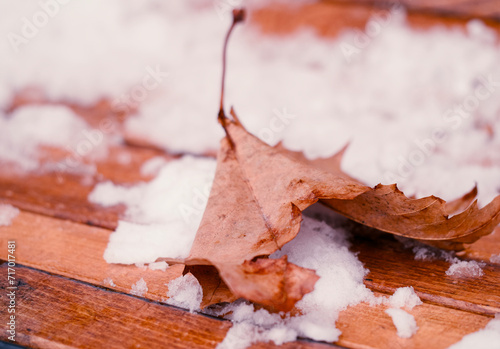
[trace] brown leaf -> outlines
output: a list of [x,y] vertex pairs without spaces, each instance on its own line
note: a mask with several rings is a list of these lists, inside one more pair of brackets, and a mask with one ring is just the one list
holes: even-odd
[[[228,136],[222,140],[217,162],[216,175],[204,215],[188,258],[183,262],[188,265],[212,265],[217,268],[221,277],[235,296],[242,297],[277,310],[290,310],[294,303],[312,289],[317,277],[313,272],[284,261],[286,273],[277,271],[284,268],[274,260],[254,259],[260,256],[268,256],[295,237],[300,229],[301,211],[319,200],[330,208],[362,224],[390,233],[416,239],[436,246],[453,249],[463,249],[463,243],[470,243],[491,232],[500,220],[500,196],[480,211],[475,201],[463,212],[448,219],[448,213],[466,205],[475,197],[476,189],[448,205],[442,200],[433,196],[420,199],[409,199],[394,185],[380,185],[370,188],[342,172],[340,168],[340,162],[344,150],[328,159],[308,160],[302,153],[288,151],[280,145],[271,147],[246,131],[233,112],[234,120],[224,119],[223,124]],[[298,280],[308,287],[282,288],[289,280]]]
[[496,197],[493,201],[482,209],[478,209],[476,200],[465,211],[449,218],[445,201],[437,197],[433,196],[417,199],[409,199],[394,185],[380,185],[352,200],[323,200],[324,204],[345,216],[360,223],[389,233],[419,240],[437,247],[456,250],[464,249],[463,243],[472,243],[481,237],[492,232],[500,220],[500,196]]
[[[207,305],[220,295],[224,298],[242,297],[278,311],[288,311],[307,293],[312,291],[318,278],[314,271],[297,266],[287,261],[286,256],[280,259],[266,259],[257,257],[268,256],[295,237],[299,231],[302,211],[319,200],[336,211],[358,222],[386,232],[413,238],[442,247],[457,249],[491,232],[500,221],[500,196],[480,211],[475,200],[465,211],[450,218],[448,214],[468,206],[475,196],[476,190],[447,205],[443,200],[433,196],[420,199],[409,199],[394,185],[380,185],[370,188],[341,171],[341,160],[345,148],[338,154],[326,159],[308,160],[302,153],[286,150],[281,144],[271,147],[246,131],[232,109],[233,121],[227,118],[223,110],[226,51],[228,40],[234,26],[244,18],[244,10],[236,9],[233,13],[233,21],[224,43],[222,83],[219,119],[226,133],[218,153],[216,174],[205,212],[188,258],[182,262],[188,265],[216,266],[223,283],[232,293],[217,293],[222,283],[205,281],[207,288]],[[197,268],[198,272],[205,279],[214,273],[213,268]]]
[[[257,285],[267,283],[269,287],[263,288],[257,299],[256,293],[250,290],[246,294],[240,284],[249,277],[242,273],[240,280],[236,276],[238,272],[243,273],[242,264],[260,256],[268,256],[295,237],[300,229],[301,211],[321,199],[328,198],[351,199],[369,189],[351,179],[330,173],[292,158],[284,151],[271,147],[246,131],[238,121],[225,120],[225,126],[228,136],[222,140],[217,162],[217,171],[204,215],[188,258],[183,262],[188,265],[214,265],[229,288],[238,295],[261,304],[268,305],[276,301],[276,291],[285,280],[285,275],[272,273],[272,278],[264,273],[255,275],[252,279]],[[289,274],[295,274],[300,281],[306,276],[310,280],[304,284],[314,284],[317,276],[287,262],[287,279],[295,279]],[[293,306],[290,301],[302,298],[295,295],[285,302],[277,303],[274,308],[284,310],[288,306]],[[311,289],[306,287],[297,289],[303,293]],[[260,278],[266,282],[260,283],[256,281]],[[261,292],[267,292],[267,299]]]
[[241,265],[228,265],[220,269],[220,275],[228,284],[232,285],[231,290],[237,296],[252,300],[274,311],[290,311],[298,300],[302,299],[303,295],[313,291],[315,283],[319,278],[313,270],[300,267],[288,262],[286,255],[279,259],[265,259],[261,258],[254,261],[246,261]]
[[461,211],[465,210],[475,199],[478,193],[477,185],[475,185],[473,189],[469,192],[465,194],[460,198],[456,199],[452,201],[446,202],[445,207],[446,212],[450,215],[452,215]]
[[185,267],[183,274],[191,273],[199,282],[203,290],[203,298],[200,306],[202,309],[210,305],[225,302],[232,302],[238,299],[240,297],[235,296],[220,277],[218,271],[214,266],[204,265],[193,265]]
[[325,171],[292,158],[282,150],[271,147],[249,133],[238,122],[227,120],[226,128],[228,135],[221,143],[215,178],[206,209],[190,254],[187,264],[240,264],[257,256],[268,255],[274,252],[295,237],[300,229],[301,211],[321,199],[352,199],[370,188],[352,180]]

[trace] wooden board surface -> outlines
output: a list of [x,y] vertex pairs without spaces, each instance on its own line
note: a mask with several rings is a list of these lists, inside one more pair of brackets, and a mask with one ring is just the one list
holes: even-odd
[[[139,169],[144,162],[156,156],[172,159],[178,155],[168,155],[146,140],[125,136],[126,145],[112,147],[109,156],[96,163],[96,173],[86,176],[62,173],[53,173],[21,175],[5,167],[0,168],[0,202],[11,203],[23,210],[10,227],[0,227],[0,260],[7,260],[6,242],[15,239],[18,280],[18,344],[36,348],[144,347],[153,348],[214,348],[220,343],[231,326],[230,322],[188,312],[162,303],[168,290],[167,283],[182,274],[183,266],[172,265],[165,271],[155,271],[134,266],[107,264],[102,257],[110,235],[125,210],[122,206],[105,208],[89,203],[87,197],[94,184],[106,180],[125,185],[152,178],[142,176]],[[348,348],[446,348],[467,334],[482,329],[500,308],[500,262],[490,262],[490,256],[500,254],[500,231],[469,246],[462,257],[486,262],[485,275],[479,278],[460,278],[445,276],[449,263],[442,260],[416,261],[412,252],[390,236],[378,234],[355,237],[352,248],[370,271],[364,283],[380,297],[393,293],[397,287],[412,286],[425,303],[411,311],[419,327],[417,334],[409,340],[399,338],[385,307],[360,304],[342,311],[336,325],[343,333],[336,344],[301,341],[285,344],[282,348],[329,348],[337,346]],[[347,27],[363,28],[372,15],[391,4],[377,0],[329,1],[301,6],[274,5],[255,12],[251,17],[252,24],[260,27],[265,34],[288,33],[304,26],[313,27],[322,35],[335,36]],[[417,28],[429,28],[438,23],[463,29],[470,18],[480,16],[493,29],[500,33],[498,1],[463,2],[446,0],[436,2],[420,0],[405,2],[411,10],[408,15],[409,24]],[[103,100],[92,106],[69,105],[95,128],[104,120],[114,122],[119,133],[122,120],[128,116],[115,114],[107,101]],[[31,94],[18,96],[11,104],[10,111],[23,104],[48,103]],[[148,290],[142,297],[131,296],[132,285],[142,278],[147,282]],[[51,149],[46,156],[53,161],[65,160],[66,153]],[[276,346],[269,343],[259,343],[253,348],[271,348]],[[0,290],[4,295],[7,285],[4,277],[0,283]],[[6,275],[6,263],[0,265],[0,274]],[[8,341],[5,333],[1,332],[0,341]]]

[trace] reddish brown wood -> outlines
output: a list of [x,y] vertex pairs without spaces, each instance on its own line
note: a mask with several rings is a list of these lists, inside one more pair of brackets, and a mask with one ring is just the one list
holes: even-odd
[[365,284],[372,289],[386,293],[393,293],[396,288],[404,286],[413,286],[415,290],[422,300],[441,305],[458,309],[490,315],[500,312],[500,266],[488,264],[483,268],[484,275],[476,278],[460,278],[444,274],[451,264],[443,260],[415,261],[413,251],[406,249],[391,236],[384,234],[379,234],[374,239],[359,237],[354,240],[352,249],[359,253],[358,257],[370,271],[365,280]]
[[471,313],[428,304],[421,305],[408,312],[413,315],[419,328],[416,333],[409,339],[399,338],[396,334],[396,329],[390,317],[385,312],[386,306],[371,306],[361,303],[340,313],[337,326],[342,332],[338,344],[345,347],[361,349],[375,347],[390,349],[408,348],[437,349],[444,349],[461,340],[465,334],[471,333],[483,328],[492,319]]
[[403,5],[409,11],[423,13],[429,15],[452,16],[469,18],[473,17],[490,18],[500,22],[500,1],[496,0],[478,0],[474,1],[452,0],[392,0],[390,1],[384,0],[325,0],[330,3],[356,3],[371,6],[389,6],[393,4]]
[[[11,226],[5,227],[0,227],[0,258],[7,259],[7,240],[16,240],[16,258],[18,262],[27,266],[97,285],[110,288],[124,292],[130,293],[133,284],[143,278],[147,285],[148,291],[144,296],[150,299],[158,301],[165,300],[168,289],[166,283],[182,275],[183,266],[179,265],[170,266],[166,271],[152,270],[148,269],[144,270],[133,265],[108,264],[103,257],[111,231],[104,229],[53,218],[46,217],[30,213],[22,212],[13,222]],[[110,278],[116,286],[112,286],[103,280]]]
[[[194,314],[164,305],[55,276],[18,265],[16,268],[18,287],[16,291],[16,333],[17,344],[38,348],[99,348],[213,348],[222,341],[232,323]],[[301,341],[285,345],[284,348],[333,348],[330,345]],[[267,343],[263,345],[256,345],[255,348],[273,348],[278,346]],[[7,266],[4,262],[0,267],[1,274],[5,275]],[[0,331],[0,340],[7,341],[6,332]],[[5,295],[6,283],[2,280],[0,289]]]
[[[92,175],[79,175],[60,171],[40,173],[20,173],[9,167],[1,167],[0,172],[0,202],[9,203],[25,210],[42,214],[98,226],[114,229],[120,216],[125,210],[124,206],[103,207],[89,202],[87,197],[97,183],[109,180],[117,184],[131,185],[141,181],[146,181],[152,179],[141,175],[140,170],[143,163],[154,157],[159,156],[168,160],[174,158],[155,150],[121,146],[110,147],[107,158],[95,164],[97,169],[96,173]],[[67,153],[51,150],[47,156],[51,156],[52,163],[63,160]]]
[[[267,6],[253,12],[251,18],[252,23],[258,27],[266,34],[278,34],[283,35],[305,27],[311,27],[321,35],[329,37],[336,37],[343,31],[354,28],[364,30],[369,19],[376,14],[391,8],[393,1],[382,4],[382,0],[330,1],[329,0],[307,4],[299,4],[291,6],[287,4],[275,4]],[[410,7],[407,18],[409,25],[416,29],[429,28],[435,26],[457,27],[461,30],[465,30],[465,24],[472,18],[477,17],[480,12],[484,13],[487,9],[497,9],[492,16],[488,15],[483,18],[484,22],[500,34],[500,23],[498,19],[498,0],[490,2],[481,1],[484,5],[484,9],[467,11],[465,7],[467,3],[475,2],[463,2],[462,13],[460,17],[445,15],[446,10],[424,10],[422,1],[422,6]],[[448,9],[457,8],[456,3],[447,7]],[[414,3],[413,1],[405,0],[404,4]],[[425,1],[426,6],[433,0]]]

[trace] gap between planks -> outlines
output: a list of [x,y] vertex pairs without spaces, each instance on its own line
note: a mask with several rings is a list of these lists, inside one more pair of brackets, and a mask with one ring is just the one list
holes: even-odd
[[[137,297],[111,291],[18,265],[16,271],[18,286],[17,294],[19,299],[16,310],[18,344],[39,348],[52,348],[57,347],[72,348],[106,346],[110,348],[137,347],[141,346],[163,348],[213,348],[222,341],[231,326],[230,322],[188,312]],[[383,307],[372,307],[365,304],[360,304],[342,312],[336,325],[343,333],[338,342],[340,346],[351,348],[399,348],[403,345],[415,348],[445,348],[461,339],[464,334],[464,323],[470,331],[475,331],[485,326],[489,319],[479,315],[426,304],[417,307],[411,312],[415,317],[420,330],[410,339],[397,338],[392,320],[383,311]],[[282,348],[308,348],[327,349],[333,346],[320,343],[302,341],[287,343]],[[259,343],[252,348],[271,348],[278,347],[270,343]],[[0,268],[5,274],[7,265],[3,263]],[[6,340],[6,334],[2,332],[0,340]]]
[[[94,285],[108,288],[125,293],[131,293],[131,286],[141,278],[146,281],[148,288],[145,298],[154,301],[162,301],[166,296],[167,288],[166,283],[182,274],[183,266],[177,265],[169,267],[165,272],[122,265],[107,264],[102,257],[111,231],[104,229],[25,212],[21,212],[11,226],[0,228],[1,243],[0,258],[6,259],[6,241],[16,239],[16,261],[26,266],[74,279]],[[414,348],[444,348],[459,340],[466,334],[480,329],[491,319],[487,316],[424,302],[412,311],[420,328],[419,332],[410,340],[402,340],[396,336],[394,327],[388,315],[384,313],[385,306],[372,307],[365,304],[361,304],[341,312],[336,326],[344,332],[337,344],[351,348],[391,348],[402,343],[411,343]],[[401,275],[399,281],[391,280],[398,287],[409,285],[410,281]],[[110,277],[116,285],[112,287],[103,281]],[[383,273],[372,268],[368,278],[373,277],[374,273]],[[369,286],[376,290],[384,285],[384,281],[379,281],[379,286],[373,288],[374,283]],[[421,296],[429,293],[423,293],[416,287]],[[359,256],[363,261],[363,251]]]

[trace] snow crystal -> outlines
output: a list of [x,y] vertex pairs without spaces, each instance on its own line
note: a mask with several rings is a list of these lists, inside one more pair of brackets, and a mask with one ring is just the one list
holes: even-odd
[[20,212],[21,211],[17,208],[11,205],[7,204],[0,204],[0,226],[9,226],[12,222],[12,220],[18,216]]
[[490,260],[491,263],[500,263],[500,254],[496,254],[498,255],[491,255]]
[[112,287],[116,287],[117,286],[110,277],[103,279],[103,285],[107,286],[108,285]]
[[482,269],[485,265],[485,262],[469,261],[465,261],[458,258],[453,251],[440,250],[440,249],[426,245],[422,243],[408,238],[396,237],[404,246],[406,248],[412,248],[412,250],[415,254],[415,260],[431,261],[433,260],[440,259],[448,262],[451,264],[445,274],[449,276],[460,277],[481,277],[484,273]]
[[142,278],[139,280],[134,284],[132,286],[130,294],[138,296],[143,296],[148,290],[147,284],[143,278]]
[[447,349],[467,349],[471,348],[478,349],[500,349],[500,314],[496,314],[494,319],[493,319],[487,324],[485,328],[478,331],[474,333],[469,334],[463,337],[461,341],[452,345]]
[[458,260],[453,263],[446,272],[446,275],[450,276],[459,277],[468,277],[472,278],[476,277],[480,277],[484,275],[484,273],[482,269],[485,265],[485,263],[474,261],[460,261]]
[[409,338],[413,336],[417,332],[418,328],[414,316],[401,309],[391,308],[386,310],[386,314],[390,315],[397,330],[397,335],[402,338]]
[[295,330],[287,326],[278,314],[271,314],[263,309],[255,311],[253,304],[243,303],[235,303],[225,308],[225,312],[233,312],[227,318],[233,320],[233,325],[222,342],[217,347],[217,349],[244,349],[254,343],[261,342],[273,342],[278,345],[295,340],[297,338],[297,334]]
[[150,263],[161,257],[172,258],[184,258],[188,255],[207,202],[215,170],[215,160],[185,156],[179,159],[170,161],[163,166],[157,176],[148,183],[142,182],[132,186],[119,186],[108,181],[97,185],[89,195],[88,201],[106,206],[110,206],[122,203],[127,205],[125,221],[120,221],[116,230],[111,235],[104,257],[108,263],[122,263],[126,264],[143,263]]
[[404,307],[411,311],[415,306],[422,304],[422,302],[419,298],[414,291],[413,287],[409,286],[410,287],[404,287],[398,288],[392,296],[388,300],[389,305],[393,308],[402,308]]
[[150,263],[148,266],[149,269],[152,270],[157,270],[166,271],[166,269],[170,266],[164,261],[159,261],[161,262]]
[[170,297],[165,302],[168,304],[187,309],[191,312],[200,310],[200,306],[203,296],[203,291],[201,286],[196,278],[191,274],[189,273],[179,277],[171,281],[167,284],[168,288],[167,296]]

